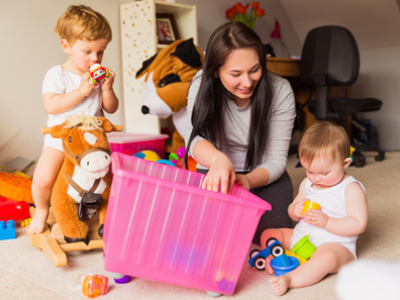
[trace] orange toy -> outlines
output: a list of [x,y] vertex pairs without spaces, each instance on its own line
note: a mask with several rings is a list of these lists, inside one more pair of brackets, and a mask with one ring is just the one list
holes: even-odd
[[[87,221],[92,218],[95,214],[99,214],[99,224],[104,225],[111,183],[110,154],[110,147],[105,133],[120,129],[115,127],[105,118],[99,117],[95,120],[89,121],[89,116],[81,116],[75,116],[64,123],[44,130],[51,134],[53,138],[62,138],[65,159],[52,190],[51,203],[55,218],[65,239],[68,243],[82,241],[88,244],[89,242]],[[102,237],[102,225],[98,233]],[[93,122],[89,126],[85,122]]]
[[104,276],[98,275],[93,275],[91,276],[87,276],[83,279],[82,284],[82,294],[87,297],[92,298],[94,298],[100,295],[103,295],[107,293],[108,285],[108,278]]
[[0,195],[4,196],[4,197],[12,199],[16,201],[25,201],[29,203],[33,204],[33,201],[31,193],[31,189],[32,181],[26,178],[8,173],[0,172]]

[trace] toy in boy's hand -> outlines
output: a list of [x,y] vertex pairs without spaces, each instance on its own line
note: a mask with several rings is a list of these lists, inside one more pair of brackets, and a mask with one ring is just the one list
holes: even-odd
[[94,63],[90,68],[90,80],[94,83],[95,83],[104,78],[109,76],[109,74],[108,70],[97,63]]

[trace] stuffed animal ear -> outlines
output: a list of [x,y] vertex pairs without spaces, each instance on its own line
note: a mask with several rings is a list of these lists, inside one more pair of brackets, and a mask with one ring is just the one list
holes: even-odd
[[181,60],[183,62],[191,67],[196,68],[200,68],[202,65],[201,57],[199,53],[197,51],[195,46],[193,42],[193,37],[182,42],[176,47],[175,52],[171,53],[171,55],[175,56]]
[[111,132],[113,128],[113,126],[109,120],[103,117],[98,117],[98,119],[102,121],[102,125],[101,126],[104,130],[106,132]]
[[66,122],[62,123],[64,124],[57,125],[51,128],[51,129],[50,133],[53,138],[62,138],[66,136],[70,130],[70,128],[64,128],[64,126],[68,123]]
[[147,73],[150,66],[156,57],[158,55],[156,54],[150,58],[142,63],[142,68],[138,71],[137,71],[136,75],[136,79],[140,78],[143,75]]

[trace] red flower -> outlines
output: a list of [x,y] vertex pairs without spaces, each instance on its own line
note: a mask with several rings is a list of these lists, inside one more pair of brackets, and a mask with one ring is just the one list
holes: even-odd
[[244,6],[240,3],[238,2],[236,5],[237,11],[241,14],[245,14],[248,7],[249,7],[249,3],[248,2],[246,6]]
[[258,7],[256,10],[255,14],[259,17],[261,17],[265,15],[265,10]]
[[226,12],[226,18],[230,19],[228,20],[233,20],[235,13],[232,8],[229,8]]
[[235,14],[237,13],[237,9],[236,5],[233,5],[232,9],[231,7],[233,14]]
[[259,6],[260,3],[258,2],[253,1],[252,4],[252,8],[256,10]]

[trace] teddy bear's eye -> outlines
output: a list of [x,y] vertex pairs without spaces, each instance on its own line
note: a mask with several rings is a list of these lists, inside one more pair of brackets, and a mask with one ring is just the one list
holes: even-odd
[[68,139],[71,144],[72,142],[72,137],[69,137]]

